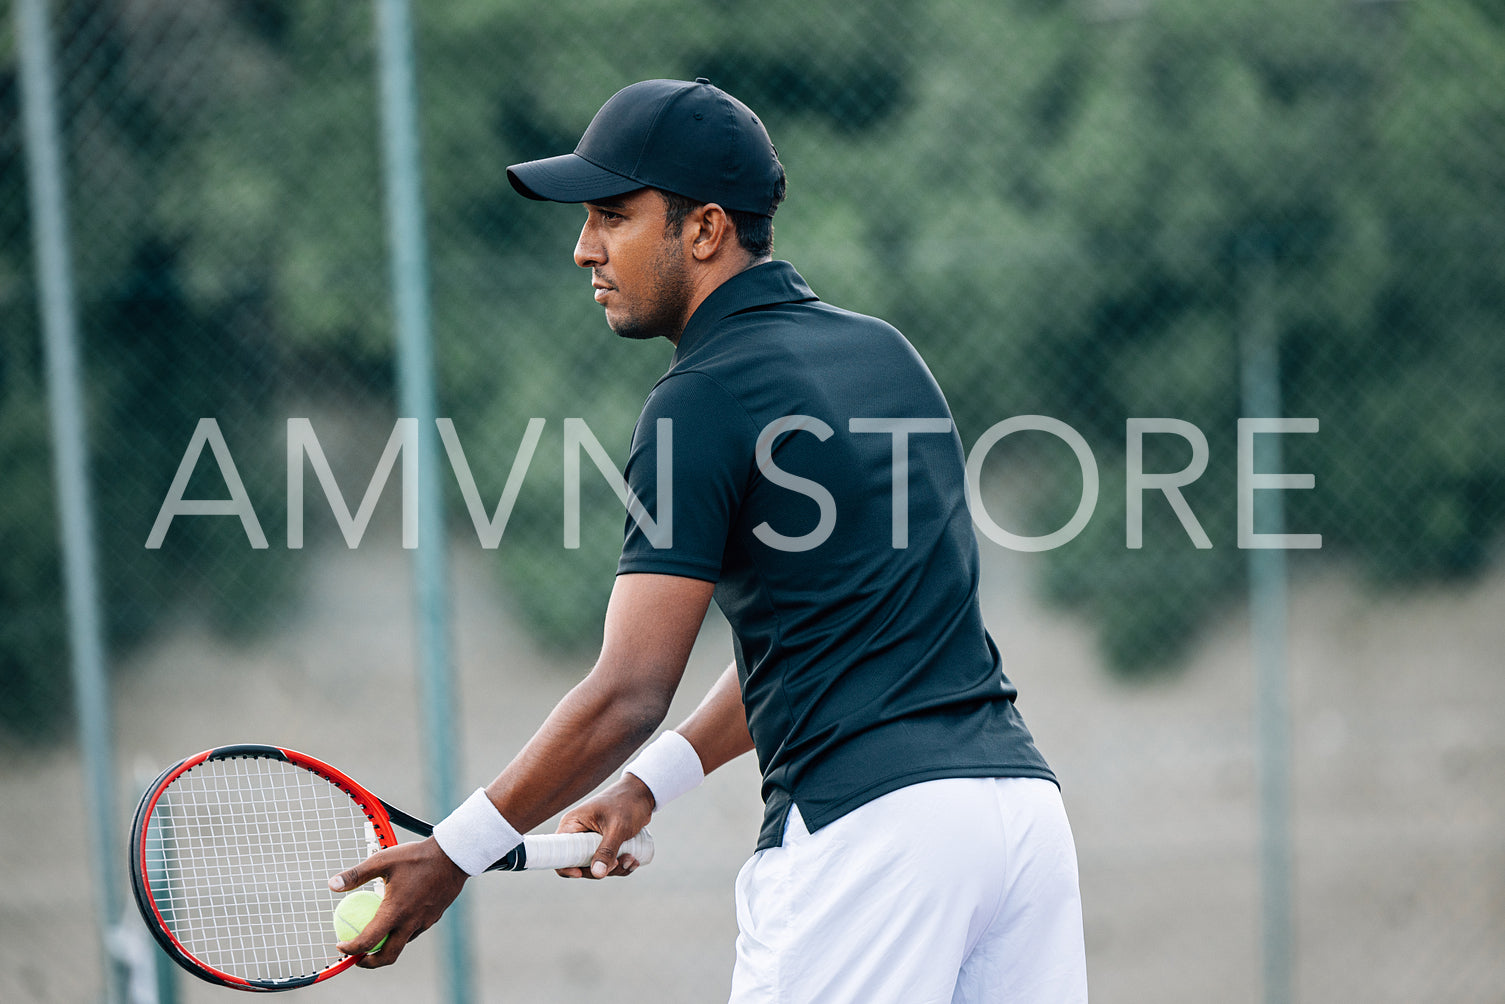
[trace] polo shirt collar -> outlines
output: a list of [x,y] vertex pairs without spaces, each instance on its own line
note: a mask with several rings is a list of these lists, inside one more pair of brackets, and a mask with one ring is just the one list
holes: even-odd
[[675,353],[676,361],[697,345],[721,320],[746,310],[783,303],[815,301],[819,299],[791,264],[785,261],[771,261],[748,268],[729,279],[711,293],[697,308],[687,324]]

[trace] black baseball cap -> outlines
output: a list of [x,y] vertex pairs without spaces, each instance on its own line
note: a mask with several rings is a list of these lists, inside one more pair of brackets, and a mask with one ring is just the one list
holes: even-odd
[[650,187],[732,210],[772,217],[777,207],[784,172],[764,125],[746,105],[701,77],[692,82],[672,80],[645,80],[617,91],[596,114],[573,153],[509,166],[506,173],[514,189],[530,199],[571,203],[595,201]]

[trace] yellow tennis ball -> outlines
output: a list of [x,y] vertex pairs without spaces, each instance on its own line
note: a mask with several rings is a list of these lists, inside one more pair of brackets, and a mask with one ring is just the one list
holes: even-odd
[[[373,918],[382,902],[382,896],[375,891],[362,889],[349,893],[340,900],[333,914],[334,931],[339,942],[344,942],[356,938]],[[385,936],[370,953],[378,952],[387,940]]]

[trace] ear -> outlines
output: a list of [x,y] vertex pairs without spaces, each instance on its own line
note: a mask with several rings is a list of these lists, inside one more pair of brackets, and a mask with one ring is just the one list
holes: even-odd
[[708,203],[698,209],[693,218],[693,226],[689,225],[692,221],[687,221],[686,231],[691,236],[690,251],[698,261],[711,261],[723,247],[736,247],[735,228],[728,214],[718,203]]

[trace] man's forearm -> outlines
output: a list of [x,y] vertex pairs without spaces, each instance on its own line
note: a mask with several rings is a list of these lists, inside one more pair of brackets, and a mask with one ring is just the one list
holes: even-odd
[[[664,801],[697,786],[704,775],[753,747],[742,704],[736,669],[733,664],[713,685],[694,712],[674,730],[690,744],[688,748],[665,734],[642,754],[615,785],[567,813],[560,825],[563,832],[590,830],[605,836],[589,871],[582,868],[561,870],[568,877],[603,877],[609,874],[628,874],[633,866],[615,860],[619,843],[643,827]],[[634,765],[642,773],[633,773]]]
[[566,695],[519,754],[486,788],[487,795],[518,832],[525,833],[586,796],[621,766],[661,723],[666,709],[654,702],[613,699],[589,676]]
[[671,576],[624,573],[615,582],[604,625],[602,651],[590,674],[562,699],[518,756],[485,790],[492,803],[518,833],[525,833],[585,796],[621,766],[662,722],[681,678],[711,596],[713,583]]
[[674,730],[688,739],[700,758],[703,771],[707,774],[754,747],[747,725],[736,667],[733,663],[718,678],[694,712]]

